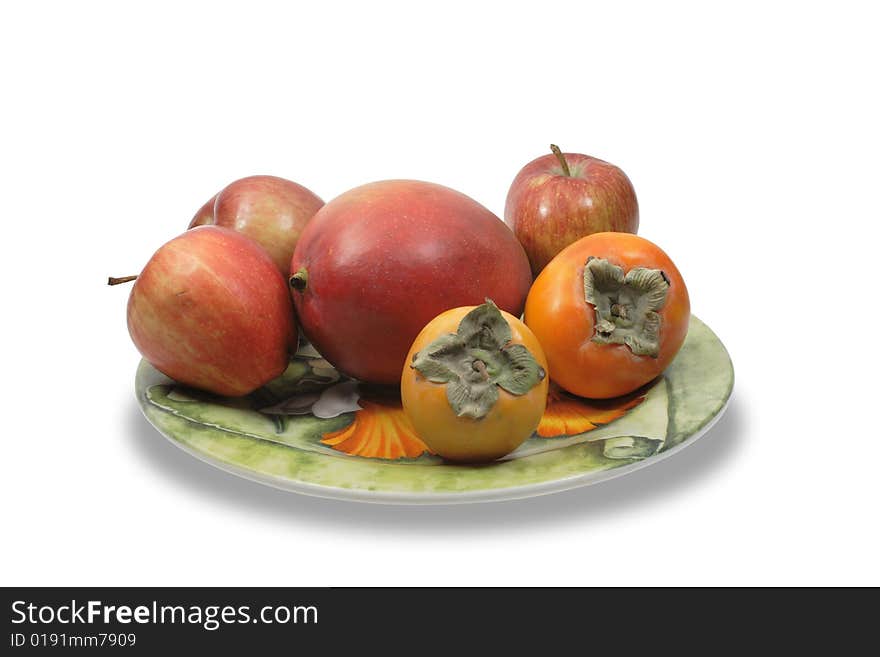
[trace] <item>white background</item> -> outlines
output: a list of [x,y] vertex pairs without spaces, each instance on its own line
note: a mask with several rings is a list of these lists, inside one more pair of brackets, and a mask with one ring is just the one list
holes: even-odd
[[[716,584],[880,584],[878,525],[880,434],[876,417],[878,183],[880,179],[877,22],[866,3],[715,3],[454,2],[437,3],[142,3],[4,3],[0,12],[0,221],[2,225],[2,527],[0,578],[5,585]],[[730,411],[705,439],[659,465],[598,486],[532,500],[466,507],[406,508],[359,505],[295,496],[232,477],[193,459],[166,441],[142,418],[132,393],[138,357],[124,326],[127,289],[105,287],[106,276],[136,273],[157,247],[184,229],[195,210],[224,184],[245,174],[270,173],[297,180],[327,200],[360,183],[391,177],[423,178],[458,188],[500,214],[509,183],[522,165],[545,152],[550,141],[615,162],[631,176],[641,203],[641,233],[672,254],[689,285],[694,311],[714,328],[731,352],[738,378]]]

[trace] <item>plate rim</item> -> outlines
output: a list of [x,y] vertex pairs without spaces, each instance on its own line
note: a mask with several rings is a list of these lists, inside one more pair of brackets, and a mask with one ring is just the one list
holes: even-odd
[[696,442],[710,431],[726,412],[733,397],[732,385],[731,392],[719,410],[696,432],[672,447],[650,457],[628,464],[604,470],[581,473],[553,480],[513,486],[455,493],[444,492],[440,493],[430,492],[416,494],[409,492],[350,489],[300,481],[262,473],[225,462],[198,451],[169,436],[151,421],[143,405],[138,402],[138,407],[149,424],[168,441],[186,453],[207,464],[237,477],[280,490],[320,498],[340,501],[388,505],[413,506],[431,506],[510,501],[553,494],[604,482],[659,463]]

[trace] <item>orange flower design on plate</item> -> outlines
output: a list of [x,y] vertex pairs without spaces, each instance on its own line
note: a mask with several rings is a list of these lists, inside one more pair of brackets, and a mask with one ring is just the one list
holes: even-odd
[[551,382],[545,411],[536,432],[539,437],[547,438],[576,435],[590,431],[621,417],[646,399],[643,393],[607,400],[590,400],[570,395]]
[[[386,459],[415,458],[426,452],[432,453],[419,438],[403,410],[399,397],[364,390],[361,384],[357,403],[360,409],[355,412],[353,422],[345,428],[323,434],[320,442],[336,450],[355,456]],[[644,394],[636,394],[610,400],[589,400],[572,396],[551,383],[545,412],[537,429],[537,435],[543,438],[550,438],[582,434],[621,417],[645,399]]]
[[429,450],[425,444],[418,438],[413,427],[404,412],[399,398],[372,395],[366,399],[363,395],[358,401],[361,410],[356,411],[354,421],[348,426],[340,430],[323,434],[321,442],[339,451],[352,455],[371,458],[398,459],[402,457],[414,458]]

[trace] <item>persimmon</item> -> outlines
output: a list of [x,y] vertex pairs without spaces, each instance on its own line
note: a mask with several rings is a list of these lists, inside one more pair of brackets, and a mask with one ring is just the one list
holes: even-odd
[[404,410],[422,441],[434,452],[450,461],[483,462],[499,458],[512,451],[533,434],[544,412],[548,389],[547,362],[540,344],[534,335],[520,320],[498,308],[489,300],[482,305],[455,308],[438,315],[418,335],[409,352],[401,379],[401,396]]
[[661,374],[678,352],[686,337],[690,314],[688,291],[679,271],[668,255],[652,242],[633,234],[605,232],[584,237],[565,248],[549,263],[534,282],[526,302],[525,322],[538,338],[548,359],[553,380],[562,388],[578,396],[601,399],[615,397],[632,392]]

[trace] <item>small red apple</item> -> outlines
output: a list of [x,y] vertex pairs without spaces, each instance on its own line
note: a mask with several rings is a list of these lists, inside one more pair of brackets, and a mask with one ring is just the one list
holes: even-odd
[[562,153],[556,145],[550,145],[552,153],[535,159],[524,167],[513,181],[506,200],[504,220],[512,229],[527,253],[534,276],[538,274],[550,260],[564,248],[581,238],[597,232],[617,232],[636,233],[639,225],[638,204],[633,186],[624,172],[612,164],[590,156],[576,153]]
[[240,179],[231,183],[203,206],[196,214],[190,224],[190,228],[200,225],[212,224],[236,230],[254,240],[267,251],[283,274],[287,275],[295,246],[305,225],[323,204],[322,200],[308,189],[292,181],[273,176],[259,175]]
[[222,227],[202,226],[188,231],[166,243],[152,257],[136,280],[128,301],[128,326],[131,337],[144,358],[160,371],[179,382],[223,395],[238,396],[247,394],[282,374],[288,365],[288,346],[295,343],[296,330],[287,282],[266,252],[253,241],[234,231]]

